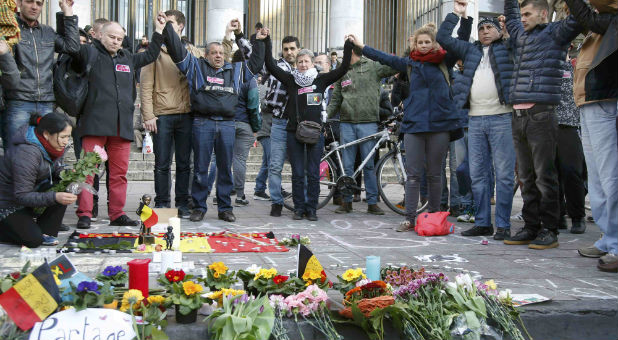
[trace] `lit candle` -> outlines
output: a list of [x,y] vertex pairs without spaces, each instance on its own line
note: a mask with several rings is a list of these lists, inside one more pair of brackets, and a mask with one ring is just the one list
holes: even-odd
[[135,259],[126,263],[129,267],[129,289],[137,289],[141,291],[144,298],[148,297],[149,289],[149,267],[150,259]]
[[170,226],[174,227],[173,228],[172,233],[173,231],[174,238],[172,248],[174,250],[180,250],[181,236],[181,229],[180,218],[176,217],[171,217],[168,222]]
[[367,256],[366,259],[366,275],[369,280],[374,281],[380,280],[380,257],[378,256]]

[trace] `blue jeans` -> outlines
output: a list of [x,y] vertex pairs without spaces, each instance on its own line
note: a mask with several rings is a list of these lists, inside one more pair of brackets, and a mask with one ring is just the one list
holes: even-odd
[[483,227],[492,227],[491,214],[491,206],[490,199],[492,195],[491,189],[492,173],[491,164],[493,159],[495,170],[496,192],[495,223],[497,227],[510,229],[510,215],[512,207],[515,163],[515,153],[512,132],[512,113],[506,113],[497,115],[479,116],[470,116],[468,131],[468,152],[475,210],[475,225]]
[[460,207],[464,210],[470,210],[473,204],[472,199],[472,192],[468,190],[464,196],[460,192],[459,184],[457,179],[456,170],[463,162],[467,154],[468,132],[464,130],[464,137],[449,143],[449,155],[450,189],[447,185],[445,168],[446,166],[446,159],[444,160],[442,170],[442,191],[441,204],[448,205],[450,200],[450,207]]
[[216,158],[217,176],[216,181],[216,193],[218,205],[218,211],[221,212],[232,210],[231,200],[230,196],[233,186],[232,173],[231,169],[232,165],[234,140],[235,140],[235,126],[234,121],[222,120],[216,120],[200,117],[195,117],[193,121],[194,177],[192,191],[192,196],[194,203],[194,208],[204,212],[208,211],[207,210],[206,200],[208,196],[208,183],[209,167],[213,150],[214,150]]
[[296,138],[294,133],[288,133],[287,138],[287,143],[288,157],[291,165],[292,173],[292,193],[295,212],[301,215],[307,213],[316,213],[320,189],[320,176],[319,172],[320,164],[320,160],[323,153],[324,143],[324,139],[322,135],[319,142],[313,145],[307,145],[299,142]]
[[256,183],[254,191],[255,193],[266,192],[268,175],[270,160],[271,144],[270,137],[264,137],[259,140],[263,150],[261,167],[256,177]]
[[236,138],[235,136],[233,163],[234,188],[236,192],[237,197],[244,197],[244,189],[246,178],[246,164],[249,153],[252,146],[255,141],[255,138],[249,124],[241,121],[235,121],[236,129]]
[[171,170],[172,156],[175,155],[176,166],[175,203],[175,207],[186,207],[190,198],[189,192],[190,170],[191,138],[192,120],[189,114],[172,114],[170,115],[162,115],[157,117],[157,133],[153,134],[153,146],[155,157],[155,161],[154,178],[156,195],[154,200],[155,206],[170,207],[171,201],[170,192],[172,183]]
[[216,156],[214,150],[211,156],[211,160],[207,179],[207,196],[210,196],[216,178],[217,172]]
[[17,100],[7,100],[5,109],[3,113],[2,125],[2,136],[4,149],[7,150],[14,135],[21,127],[28,124],[32,114],[38,114],[43,116],[49,113],[53,112],[53,102],[37,102]]
[[[342,145],[364,137],[377,133],[377,123],[361,123],[357,124],[340,122],[340,141]],[[351,177],[354,173],[354,168],[357,150],[360,151],[361,162],[367,157],[375,145],[375,141],[366,141],[366,142],[348,147],[342,150],[342,155],[343,163],[346,175]],[[377,183],[374,160],[373,158],[368,160],[363,169],[366,192],[367,203],[370,205],[376,204],[378,195]],[[352,195],[343,196],[344,202],[352,202],[353,198]]]
[[592,213],[595,222],[603,232],[603,236],[593,245],[598,249],[613,254],[618,254],[618,164],[617,133],[616,129],[617,105],[616,101],[597,102],[580,106],[581,118],[582,142],[588,174],[588,191]]
[[288,134],[286,130],[287,120],[273,117],[272,122],[270,141],[271,152],[270,153],[270,161],[268,177],[268,186],[272,204],[283,204],[283,199],[281,185],[282,178],[281,174],[283,169],[284,162],[286,158],[287,142],[287,136]]

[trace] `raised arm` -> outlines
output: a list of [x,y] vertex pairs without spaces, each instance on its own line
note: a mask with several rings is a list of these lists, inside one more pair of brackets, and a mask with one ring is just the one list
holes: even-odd
[[[250,57],[247,63],[247,66],[253,75],[258,74],[262,69],[264,65],[265,52],[264,39],[266,38],[266,34],[260,30],[256,35],[256,39],[254,44],[252,47],[252,52]],[[238,46],[245,46],[244,48],[248,49],[249,43],[246,39],[237,39]]]
[[328,86],[336,81],[345,75],[348,71],[350,65],[352,49],[354,45],[350,40],[346,40],[344,47],[344,52],[343,61],[341,65],[334,70],[328,72],[328,73],[324,74],[320,77],[324,83]]
[[569,15],[568,17],[556,23],[555,22],[556,27],[552,32],[552,36],[563,45],[567,45],[576,37],[582,32],[582,25],[580,25],[573,15]]
[[524,30],[523,24],[521,22],[521,16],[520,11],[519,4],[517,0],[505,0],[504,5],[504,13],[506,20],[506,27],[509,34],[513,39],[517,39],[523,34]]
[[272,56],[272,45],[271,40],[269,35],[268,37],[264,39],[265,45],[265,64],[266,68],[270,73],[273,76],[282,83],[287,86],[294,83],[293,75],[277,66],[276,62]]
[[167,50],[171,58],[179,69],[187,78],[191,91],[195,90],[201,87],[205,82],[199,67],[199,59],[197,58],[184,47],[180,38],[174,30],[172,24],[168,22],[163,31],[163,35]]
[[581,25],[593,32],[603,35],[607,30],[614,16],[614,15],[607,13],[600,14],[595,12],[582,0],[565,0],[565,1],[569,8],[571,13]]
[[361,48],[363,55],[372,60],[377,61],[384,65],[387,65],[396,70],[400,72],[407,72],[407,58],[402,58],[385,53],[377,50],[365,45],[359,38],[354,35],[349,35],[349,39],[355,45]]
[[[73,1],[69,0],[60,0],[60,7],[63,13],[62,22],[63,28],[59,30],[55,37],[54,46],[55,52],[60,53],[68,53],[70,54],[78,52],[80,48],[78,22],[78,17],[73,14]],[[57,27],[61,24],[57,23]]]
[[459,21],[459,17],[453,13],[449,13],[441,24],[436,37],[437,42],[449,53],[452,53],[456,58],[460,59],[464,59],[467,53],[467,50],[473,45],[469,42],[464,40],[457,39],[452,36],[452,32]]
[[164,12],[160,11],[155,21],[155,31],[152,36],[148,47],[145,52],[133,55],[133,59],[134,67],[137,69],[149,64],[155,61],[159,55],[161,50],[161,46],[163,42],[162,32],[165,26],[166,17]]

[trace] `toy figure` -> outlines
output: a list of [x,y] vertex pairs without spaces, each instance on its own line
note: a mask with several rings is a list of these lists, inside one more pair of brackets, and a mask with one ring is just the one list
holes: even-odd
[[143,195],[136,213],[140,217],[141,223],[139,240],[139,244],[155,244],[154,236],[150,232],[150,227],[147,227],[144,222],[145,220],[143,214],[144,210],[149,211],[148,216],[146,219],[155,213],[148,207],[151,202],[151,196],[147,194]]
[[167,228],[167,232],[165,234],[163,238],[165,240],[166,244],[166,250],[172,250],[172,248],[173,242],[175,237],[173,233],[173,228],[172,226],[168,226]]

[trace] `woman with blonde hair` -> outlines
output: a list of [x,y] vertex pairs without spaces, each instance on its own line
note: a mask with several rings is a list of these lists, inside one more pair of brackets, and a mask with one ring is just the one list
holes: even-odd
[[453,100],[448,69],[451,65],[446,66],[446,51],[442,49],[436,41],[436,25],[428,24],[414,32],[412,40],[412,50],[407,57],[394,56],[374,49],[365,45],[354,35],[351,39],[354,44],[362,48],[365,56],[409,75],[409,84],[410,94],[404,101],[404,114],[401,130],[404,135],[404,144],[406,152],[406,166],[407,180],[405,191],[406,220],[399,225],[396,231],[405,231],[414,229],[422,172],[426,170],[428,189],[429,212],[439,212],[441,193],[441,165],[449,146],[449,142],[462,134],[459,115]]

